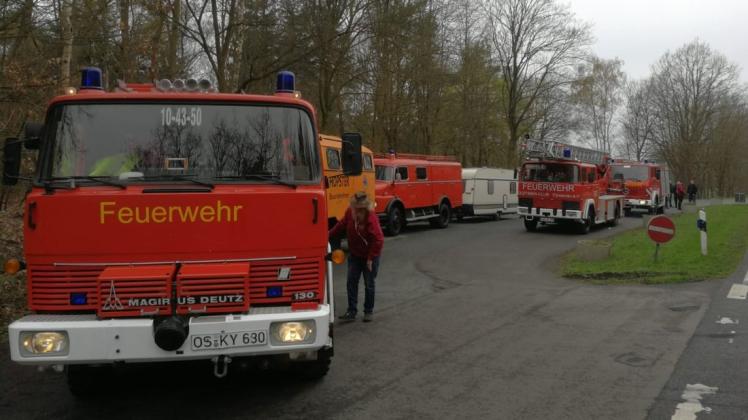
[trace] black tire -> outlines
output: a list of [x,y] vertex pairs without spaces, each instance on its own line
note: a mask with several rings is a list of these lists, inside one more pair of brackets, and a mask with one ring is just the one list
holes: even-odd
[[579,233],[582,234],[587,234],[591,231],[590,230],[595,223],[595,213],[593,209],[588,210],[588,216],[586,221],[583,223],[578,225]]
[[99,367],[84,365],[69,365],[65,368],[67,379],[68,388],[73,395],[78,398],[85,398],[94,397],[102,394],[104,387],[101,385],[108,383],[112,380],[112,366],[105,366]]
[[295,369],[299,377],[305,380],[312,381],[317,381],[322,379],[329,371],[331,363],[331,355],[329,350],[320,350],[318,353],[318,357],[316,361],[298,362],[296,364]]
[[437,228],[446,228],[449,224],[451,217],[451,208],[446,202],[442,202],[439,207],[439,216],[435,218],[429,219],[431,226]]
[[524,220],[524,224],[525,228],[528,232],[533,232],[537,230],[538,220],[539,219],[534,218],[530,220],[529,220],[525,218]]
[[403,216],[402,209],[396,205],[391,207],[389,211],[387,216],[386,233],[390,236],[397,236],[401,232],[405,222]]

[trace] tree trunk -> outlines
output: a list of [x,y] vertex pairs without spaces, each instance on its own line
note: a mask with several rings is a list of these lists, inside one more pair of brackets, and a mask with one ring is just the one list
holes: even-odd
[[129,80],[132,73],[132,65],[130,61],[131,52],[130,51],[131,47],[130,42],[130,23],[129,18],[130,0],[118,0],[120,19],[120,32],[121,36],[120,55],[121,76],[124,81]]
[[60,90],[72,85],[70,78],[70,74],[72,57],[73,35],[73,30],[71,22],[71,17],[74,0],[64,0],[61,2],[60,21],[60,25],[62,45],[60,64]]
[[173,79],[177,78],[178,66],[179,61],[178,58],[178,41],[181,35],[180,27],[181,13],[181,0],[173,0],[171,14],[171,23],[169,31],[167,52],[168,72],[167,76],[169,79]]

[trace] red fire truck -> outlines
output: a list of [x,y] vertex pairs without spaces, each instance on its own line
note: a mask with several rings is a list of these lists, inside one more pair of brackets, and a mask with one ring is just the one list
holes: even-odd
[[462,205],[462,195],[461,164],[454,157],[395,153],[375,155],[376,183],[376,208],[385,228],[386,233],[392,236],[398,235],[407,223],[428,220],[433,227],[447,228],[454,211],[459,211]]
[[576,224],[581,233],[587,233],[593,225],[605,223],[615,225],[622,214],[624,197],[622,182],[613,180],[606,153],[553,141],[526,139],[524,146],[526,158],[521,170],[521,178],[519,192],[519,213],[523,218],[527,231],[535,231],[539,223],[544,224],[567,222]]
[[638,162],[616,160],[610,164],[614,179],[625,182],[626,194],[624,206],[624,211],[627,216],[637,212],[641,213],[658,214],[663,213],[670,192],[669,187],[669,170],[664,166],[650,161]]
[[[293,72],[280,72],[276,96],[216,93],[207,81],[160,80],[152,85],[120,83],[114,93],[103,90],[99,68],[85,68],[81,86],[51,100],[44,124],[27,124],[25,139],[6,139],[4,184],[14,184],[18,178],[21,144],[39,151],[37,172],[25,201],[24,259],[6,262],[6,271],[27,270],[29,315],[9,325],[11,359],[22,364],[64,366],[73,393],[95,392],[113,366],[141,362],[212,360],[216,376],[225,376],[231,359],[244,358],[242,365],[265,367],[281,365],[313,379],[326,375],[333,352],[333,305],[331,260],[342,262],[341,252],[330,253],[327,237],[327,212],[314,108],[295,91]],[[349,174],[361,173],[360,135],[346,134],[342,167]]]

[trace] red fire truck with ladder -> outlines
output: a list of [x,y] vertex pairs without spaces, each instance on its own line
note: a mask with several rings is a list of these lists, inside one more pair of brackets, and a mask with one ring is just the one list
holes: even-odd
[[[44,124],[27,124],[25,139],[6,139],[3,181],[6,185],[17,182],[22,144],[39,152],[37,171],[25,200],[24,258],[7,261],[6,272],[27,271],[29,314],[8,326],[11,360],[23,364],[56,366],[66,370],[71,391],[80,395],[101,389],[114,366],[146,362],[211,360],[216,377],[225,376],[233,359],[261,369],[279,366],[313,379],[327,374],[333,350],[332,260],[339,264],[345,258],[340,251],[331,252],[327,239],[327,213],[315,111],[295,89],[293,72],[279,72],[277,94],[270,96],[216,93],[207,80],[161,80],[149,85],[121,83],[113,92],[104,91],[100,69],[84,68],[81,86],[51,100]],[[343,169],[352,176],[361,172],[360,135],[347,133],[343,139]]]
[[615,181],[612,177],[608,156],[603,152],[553,141],[525,139],[524,148],[525,160],[522,166],[519,193],[519,212],[528,231],[535,231],[539,224],[561,223],[565,222],[575,224],[581,233],[587,233],[593,225],[607,223],[614,226],[622,215],[624,195],[622,182]]

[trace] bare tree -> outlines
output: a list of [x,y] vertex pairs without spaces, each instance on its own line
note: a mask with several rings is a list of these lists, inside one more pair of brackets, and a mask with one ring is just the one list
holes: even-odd
[[638,161],[654,157],[653,140],[655,124],[655,116],[653,106],[653,100],[651,96],[650,83],[647,79],[628,83],[625,89],[625,110],[621,122],[623,137],[622,150],[629,159],[634,159]]
[[578,78],[572,83],[573,99],[578,109],[578,126],[584,142],[597,149],[610,153],[612,149],[612,144],[615,116],[622,102],[622,90],[626,78],[622,69],[623,63],[620,59],[607,60],[592,56],[587,64],[578,67]]
[[696,40],[672,52],[665,53],[653,67],[651,90],[656,118],[654,139],[660,153],[664,156],[679,179],[694,179],[702,185],[702,191],[708,190],[711,186],[707,175],[709,162],[704,158],[709,150],[719,139],[716,135],[721,115],[728,111],[739,93],[738,81],[739,73],[737,66],[729,62],[725,56],[713,50],[706,43]]
[[73,45],[73,38],[74,34],[71,19],[72,10],[74,6],[74,0],[62,0],[59,22],[62,43],[62,47],[60,63],[60,87],[63,88],[71,86],[70,75]]
[[568,6],[562,5],[553,0],[490,0],[485,3],[488,19],[488,26],[495,56],[502,78],[501,88],[502,92],[501,112],[508,128],[508,137],[505,149],[505,164],[514,164],[517,159],[517,143],[520,137],[537,122],[537,115],[533,111],[537,100],[559,86],[570,81],[569,71],[574,63],[583,56],[583,48],[590,43],[589,26],[577,21]]

